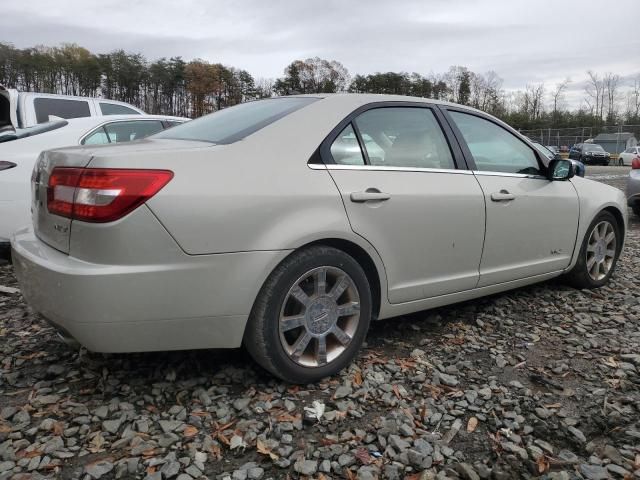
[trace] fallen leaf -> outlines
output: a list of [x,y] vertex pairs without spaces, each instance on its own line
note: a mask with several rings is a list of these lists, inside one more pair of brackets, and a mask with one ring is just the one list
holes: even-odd
[[185,437],[192,437],[198,434],[198,429],[195,427],[191,425],[188,425],[182,432]]
[[539,473],[541,474],[548,470],[549,466],[549,464],[547,460],[544,455],[541,455],[536,461],[538,472]]
[[64,424],[61,422],[54,422],[53,424],[53,428],[52,428],[54,435],[58,436],[62,436],[64,432]]
[[368,465],[372,462],[371,456],[366,448],[362,447],[358,448],[355,454],[356,459],[363,465]]
[[97,453],[103,451],[103,447],[105,443],[105,439],[103,437],[101,433],[97,433],[92,439],[90,443],[89,450],[89,451],[93,453]]
[[209,450],[211,454],[215,457],[218,462],[222,459],[222,451],[220,447],[217,445],[213,444],[209,446]]
[[394,384],[392,387],[394,393],[398,399],[401,399],[402,397],[400,393],[398,385]]
[[467,432],[469,433],[473,433],[476,429],[478,425],[478,419],[475,417],[471,417],[468,422],[467,427]]
[[356,476],[352,471],[347,468],[345,470],[346,475],[348,480],[356,480]]
[[354,384],[359,386],[362,385],[363,381],[362,375],[360,370],[357,370],[354,375],[353,378],[353,382]]
[[256,445],[258,453],[265,455],[267,455],[273,460],[278,460],[279,456],[271,451],[259,438],[257,441],[257,445]]

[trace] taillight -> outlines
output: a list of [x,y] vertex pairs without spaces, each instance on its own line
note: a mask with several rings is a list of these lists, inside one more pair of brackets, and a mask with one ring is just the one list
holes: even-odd
[[632,160],[632,169],[640,169],[640,157],[637,157]]
[[99,223],[110,222],[121,218],[135,209],[159,192],[173,178],[173,172],[168,170],[119,169],[83,168],[55,167],[50,175],[47,190],[47,203],[48,211],[53,214],[81,221]]

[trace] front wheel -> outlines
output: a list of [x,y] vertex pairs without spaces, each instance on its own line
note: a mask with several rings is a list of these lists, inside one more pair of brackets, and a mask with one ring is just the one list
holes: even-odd
[[361,266],[350,256],[338,249],[324,246],[315,246],[294,253],[282,262],[272,273],[262,288],[252,310],[245,333],[244,345],[257,363],[276,376],[291,383],[311,383],[338,372],[352,361],[363,342],[369,327],[372,311],[372,298],[369,282]]
[[609,280],[615,268],[620,252],[623,232],[614,216],[609,212],[603,211],[591,223],[583,240],[578,259],[574,267],[565,277],[568,283],[577,288],[596,288],[605,285]]

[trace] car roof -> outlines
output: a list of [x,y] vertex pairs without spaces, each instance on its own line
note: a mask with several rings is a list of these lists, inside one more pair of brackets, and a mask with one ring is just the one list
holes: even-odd
[[[436,104],[440,105],[463,108],[466,110],[482,112],[478,110],[468,106],[442,100],[423,97],[418,97],[402,95],[381,94],[359,93],[350,93],[343,92],[339,93],[328,93],[308,94],[292,95],[285,97],[297,97],[320,98],[347,104],[351,103],[355,105],[380,102],[411,102]],[[275,98],[286,98],[284,97],[272,97]]]

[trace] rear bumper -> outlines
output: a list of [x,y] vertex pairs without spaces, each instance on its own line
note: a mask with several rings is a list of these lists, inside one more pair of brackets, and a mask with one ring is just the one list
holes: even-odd
[[210,348],[232,348],[240,346],[251,307],[266,276],[286,255],[287,251],[251,252],[196,256],[185,256],[177,260],[157,265],[108,265],[89,263],[66,255],[48,246],[34,236],[31,230],[18,232],[12,239],[14,268],[24,296],[33,309],[92,351],[105,352],[129,352]]

